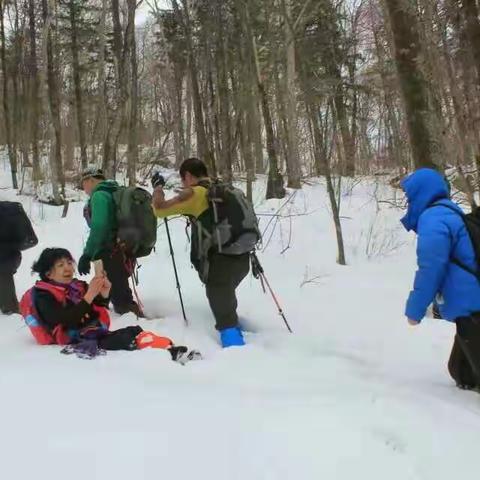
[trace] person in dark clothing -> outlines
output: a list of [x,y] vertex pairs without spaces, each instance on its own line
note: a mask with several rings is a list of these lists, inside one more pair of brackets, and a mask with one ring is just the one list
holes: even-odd
[[457,334],[455,335],[454,342],[448,364],[448,369],[451,376],[455,381],[459,388],[467,390],[477,390],[480,394],[480,313],[475,313],[470,316],[456,319]]
[[250,254],[234,255],[227,255],[212,251],[204,252],[201,247],[200,229],[209,230],[213,221],[208,199],[208,189],[210,181],[206,165],[200,159],[192,158],[184,161],[180,168],[180,175],[184,188],[176,197],[166,201],[162,186],[163,178],[154,175],[151,183],[154,188],[153,201],[153,207],[156,216],[162,218],[175,215],[187,215],[192,223],[191,254],[191,262],[199,274],[201,281],[206,285],[206,294],[216,322],[216,328],[220,333],[222,347],[240,346],[244,345],[244,339],[238,324],[236,289],[249,272],[250,266]]
[[[41,280],[25,294],[21,303],[22,313],[38,343],[45,344],[53,343],[62,344],[79,344],[86,341],[95,343],[98,348],[106,350],[134,350],[147,347],[169,349],[173,360],[180,360],[188,350],[186,347],[174,346],[172,341],[166,337],[161,337],[151,332],[144,332],[140,326],[132,326],[109,332],[110,320],[107,307],[111,284],[106,276],[95,276],[88,285],[74,278],[75,262],[69,251],[61,248],[49,248],[44,250],[31,270],[39,274]],[[32,321],[33,314],[38,317]]]
[[418,235],[417,250],[418,269],[416,273],[413,288],[407,301],[405,311],[409,324],[413,326],[419,325],[424,317],[428,306],[433,302],[438,311],[437,316],[456,324],[456,334],[448,366],[449,372],[459,388],[468,389],[480,389],[480,283],[473,273],[477,268],[474,249],[459,206],[450,199],[449,188],[443,176],[433,169],[424,168],[418,170],[403,180],[401,184],[408,200],[408,211],[402,221],[407,230],[413,230]]
[[19,312],[19,307],[15,287],[14,276],[21,263],[21,252],[12,246],[3,244],[0,243],[0,311],[4,314],[8,315]]
[[18,313],[19,309],[14,280],[14,276],[22,261],[21,250],[33,247],[38,242],[30,222],[21,204],[17,202],[1,201],[0,204],[0,311],[4,314],[9,314]]
[[89,168],[82,173],[82,188],[90,198],[84,211],[85,217],[90,228],[90,234],[78,265],[79,274],[84,275],[89,273],[91,261],[101,259],[106,273],[112,284],[110,298],[116,313],[123,314],[132,312],[143,319],[144,315],[140,307],[134,300],[129,284],[129,278],[131,274],[131,267],[136,259],[126,258],[125,253],[118,245],[116,239],[117,225],[114,200],[112,195],[118,188],[118,184],[112,180],[106,180],[101,169]]
[[221,332],[227,329],[234,328],[238,328],[238,316],[236,312],[238,304],[236,296],[236,290],[242,281],[249,273],[250,262],[248,254],[239,256],[229,256],[217,254],[212,254],[210,260],[209,273],[206,285],[206,293],[211,309],[216,320],[216,329]]

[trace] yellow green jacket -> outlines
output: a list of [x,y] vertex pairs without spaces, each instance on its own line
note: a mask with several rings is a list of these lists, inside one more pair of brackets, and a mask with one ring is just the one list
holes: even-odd
[[212,224],[212,216],[207,196],[208,194],[208,188],[201,186],[192,186],[193,195],[189,198],[168,207],[158,209],[154,208],[154,212],[157,217],[163,218],[178,215],[184,215],[189,217],[191,221],[191,250],[190,255],[191,263],[197,271],[202,281],[206,283],[208,279],[210,249],[212,245],[208,232],[211,232]]
[[154,208],[154,212],[157,217],[162,218],[178,215],[184,215],[198,219],[204,212],[208,210],[209,206],[207,197],[208,191],[205,187],[199,186],[194,186],[190,188],[193,190],[193,195],[188,199],[166,208],[158,209]]

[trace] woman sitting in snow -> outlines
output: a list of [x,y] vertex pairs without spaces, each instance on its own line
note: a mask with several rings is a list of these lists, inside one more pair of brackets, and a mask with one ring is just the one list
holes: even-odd
[[132,326],[109,332],[110,318],[107,307],[111,284],[105,275],[95,276],[89,284],[74,278],[75,270],[75,261],[68,250],[60,248],[47,248],[42,253],[31,269],[39,275],[41,280],[36,282],[35,286],[25,293],[20,304],[20,310],[36,341],[42,345],[53,344],[68,345],[61,353],[75,353],[82,357],[92,358],[106,350],[133,350],[149,347],[168,349],[173,360],[183,363],[189,360],[199,358],[197,351],[188,351],[187,347],[173,345],[172,340],[142,330],[141,326]]

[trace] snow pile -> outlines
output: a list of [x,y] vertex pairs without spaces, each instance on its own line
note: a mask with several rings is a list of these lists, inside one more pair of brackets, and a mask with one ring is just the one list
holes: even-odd
[[[263,202],[265,184],[260,178],[254,193],[256,207],[261,216],[265,251],[259,255],[269,279],[278,294],[295,334],[288,334],[270,298],[264,295],[258,282],[249,276],[239,290],[239,314],[246,329],[247,347],[221,351],[201,283],[189,263],[185,221],[176,218],[170,224],[190,327],[183,325],[163,223],[159,223],[157,252],[141,262],[139,291],[148,314],[156,319],[139,324],[203,351],[206,359],[183,367],[169,361],[166,351],[111,352],[90,362],[60,355],[58,347],[37,347],[18,316],[0,318],[0,462],[4,479],[154,479],[163,478],[295,480],[338,479],[451,479],[459,470],[468,475],[477,471],[476,453],[480,419],[480,398],[475,394],[456,390],[445,370],[454,329],[450,324],[427,319],[416,331],[408,327],[403,316],[404,301],[411,285],[414,269],[414,237],[402,231],[398,223],[401,211],[387,207],[395,194],[389,187],[369,179],[344,184],[341,212],[347,246],[347,268],[336,265],[336,240],[324,183],[320,180],[298,192],[280,209],[285,201]],[[41,243],[26,253],[16,280],[19,294],[33,283],[28,267],[45,246],[67,246],[78,259],[88,232],[82,217],[82,203],[71,203],[67,218],[61,219],[61,208],[39,204],[29,197],[17,197],[8,187],[8,174],[0,172],[0,198],[21,200],[32,219]],[[113,328],[135,323],[134,316],[113,317]]]

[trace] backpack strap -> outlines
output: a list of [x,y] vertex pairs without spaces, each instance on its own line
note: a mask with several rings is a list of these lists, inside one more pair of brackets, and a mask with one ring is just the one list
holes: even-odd
[[200,186],[208,190],[209,190],[212,185],[213,183],[215,183],[210,180],[204,179],[206,180],[200,180],[197,184],[197,186]]
[[[450,261],[464,270],[473,275],[480,281],[480,269],[475,270],[471,268],[456,258],[451,255]],[[440,203],[434,203],[427,208],[440,207],[444,207],[455,213],[462,218],[464,224],[466,229],[468,234],[469,232],[466,222],[466,217],[465,213],[461,212],[457,209],[449,205],[444,204]],[[472,244],[473,247],[473,242],[471,238]]]
[[440,207],[444,207],[454,212],[458,215],[462,217],[462,218],[465,217],[465,214],[457,209],[449,205],[441,203],[434,203],[429,206],[426,208]]

